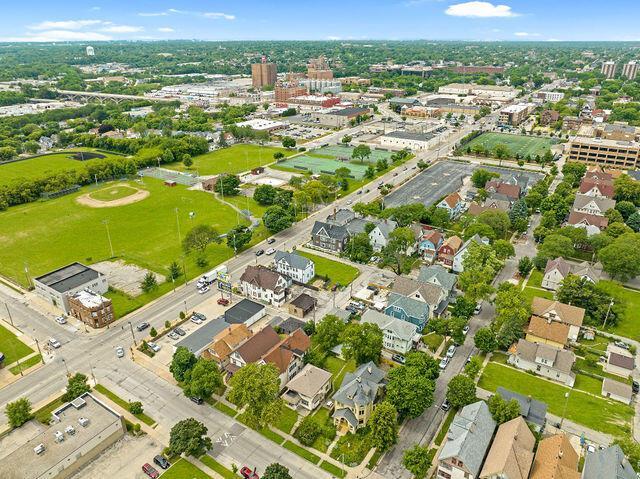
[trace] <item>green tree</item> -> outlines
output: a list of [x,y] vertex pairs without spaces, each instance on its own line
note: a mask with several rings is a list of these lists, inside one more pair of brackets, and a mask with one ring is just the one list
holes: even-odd
[[156,327],[152,327],[150,330],[150,336],[153,338],[155,338],[158,334],[156,329],[154,328]]
[[488,406],[493,418],[498,425],[505,423],[520,416],[520,405],[517,400],[513,399],[509,401],[504,400],[501,395],[496,393],[490,397],[487,403]]
[[435,388],[435,382],[423,374],[420,368],[404,365],[390,370],[387,377],[388,381],[386,388],[386,399],[394,406],[401,417],[415,418],[421,415],[433,402],[433,396]]
[[282,412],[283,403],[279,396],[280,386],[279,371],[274,364],[264,364],[250,363],[238,370],[230,379],[231,390],[228,395],[229,400],[240,407],[246,407],[244,414],[245,419],[248,425],[256,429],[260,429],[277,421]]
[[167,277],[169,281],[173,281],[179,277],[182,273],[182,271],[180,267],[176,261],[174,261],[169,265],[168,269],[169,273]]
[[494,178],[498,178],[500,175],[497,173],[487,170],[483,168],[477,168],[473,173],[471,179],[473,185],[477,188],[484,188],[487,182]]
[[575,248],[572,239],[558,234],[551,234],[546,236],[542,244],[539,248],[539,255],[540,255],[548,259],[554,259],[558,257],[569,257],[575,255]]
[[518,199],[513,205],[509,213],[509,218],[512,224],[521,219],[527,220],[529,216],[528,208],[526,203],[524,199]]
[[629,216],[626,221],[627,226],[629,226],[634,232],[638,233],[640,230],[640,214],[639,212],[635,212]]
[[143,407],[142,403],[139,401],[133,401],[135,402],[130,402],[128,406],[129,412],[134,415],[142,414],[144,410]]
[[366,232],[362,232],[350,237],[345,247],[344,254],[349,259],[354,262],[365,264],[369,262],[374,253],[373,248],[370,243],[370,238]]
[[199,358],[193,367],[185,373],[185,377],[186,385],[184,391],[186,396],[193,397],[197,397],[205,399],[210,398],[215,391],[223,385],[222,375],[216,362],[204,359],[205,358]]
[[348,135],[342,136],[341,143],[347,145],[352,141],[352,137]]
[[383,346],[383,334],[379,327],[375,324],[369,323],[351,323],[345,330],[343,336],[343,355],[349,359],[354,358],[357,364],[363,364],[372,361],[378,364]]
[[346,326],[342,319],[334,315],[327,315],[316,325],[316,332],[314,337],[316,345],[323,351],[328,351],[340,343]]
[[526,277],[530,272],[533,268],[533,262],[530,258],[525,256],[520,259],[518,263],[518,271],[521,277]]
[[493,327],[496,332],[496,340],[499,347],[506,349],[517,340],[523,336],[523,329],[530,316],[530,306],[528,301],[518,287],[510,283],[506,282],[500,285],[494,301],[496,313],[496,316],[493,321]]
[[76,374],[68,378],[68,382],[66,391],[62,398],[63,402],[69,402],[77,398],[87,392],[91,389],[89,385],[87,376],[81,373],[76,373]]
[[219,193],[223,196],[235,196],[239,194],[239,190],[240,180],[238,176],[230,174],[221,174],[218,179],[215,185],[215,192]]
[[248,227],[244,225],[237,225],[228,232],[226,242],[227,240],[227,246],[235,251],[240,250],[251,241],[252,237],[252,230]]
[[193,164],[193,160],[191,156],[187,153],[185,153],[182,157],[182,161],[183,165],[187,168],[190,168]]
[[311,415],[304,418],[296,430],[294,435],[303,445],[308,446],[312,446],[315,441],[322,434],[323,430],[322,426],[318,422],[312,415]]
[[284,153],[278,151],[273,154],[273,158],[277,161],[283,159],[285,157]]
[[282,146],[288,149],[295,148],[296,144],[296,140],[292,138],[288,137],[284,137],[282,140]]
[[614,440],[613,444],[617,444],[622,450],[625,456],[631,464],[633,466],[640,464],[640,444],[638,443],[630,437],[619,437]]
[[502,266],[502,262],[497,257],[495,252],[491,246],[472,242],[469,246],[463,260],[463,266],[464,270],[459,276],[458,282],[459,286],[470,300],[476,302],[481,299],[486,299],[493,291],[491,284],[496,274]]
[[494,242],[492,246],[495,252],[498,259],[503,260],[515,256],[515,250],[513,245],[507,240],[499,239]]
[[592,283],[589,279],[570,274],[562,282],[556,293],[558,301],[585,309],[585,323],[593,326],[602,327],[605,321],[611,325],[615,325],[622,314],[625,306],[624,301],[620,298],[615,298],[608,293],[598,284]]
[[489,353],[494,351],[497,347],[496,337],[494,333],[491,328],[487,327],[479,328],[474,336],[474,343],[477,348],[481,351],[485,353]]
[[197,359],[193,353],[183,346],[179,346],[174,353],[172,359],[169,369],[176,381],[183,382],[188,372],[193,368],[197,361]]
[[204,254],[208,245],[212,243],[220,243],[221,240],[218,231],[213,226],[206,224],[202,224],[191,228],[182,241],[183,250],[187,253],[194,251],[200,254]]
[[424,479],[432,463],[432,458],[430,458],[428,446],[420,446],[419,444],[415,444],[412,448],[405,450],[403,456],[403,466],[413,475],[415,479]]
[[396,443],[398,434],[397,415],[396,409],[387,401],[383,401],[375,408],[369,420],[368,425],[370,429],[370,438],[372,446],[383,452]]
[[294,219],[290,211],[278,205],[275,205],[268,208],[263,215],[262,219],[265,226],[270,232],[274,234],[289,228],[294,223]]
[[474,381],[468,375],[460,374],[453,377],[449,383],[447,388],[446,397],[452,407],[458,409],[463,407],[476,401],[476,387]]
[[611,208],[605,212],[605,217],[608,219],[608,223],[611,224],[615,223],[619,223],[623,224],[624,222],[624,218],[620,211],[617,209]]
[[31,419],[32,419],[31,404],[29,399],[23,397],[7,404],[5,408],[5,414],[7,417],[9,424],[13,429],[21,426]]
[[148,271],[144,277],[140,285],[141,289],[146,293],[153,291],[158,287],[157,281],[154,273]]
[[262,479],[293,479],[289,472],[289,469],[282,465],[278,463],[273,463],[266,467],[264,474],[262,475]]
[[637,212],[637,209],[633,202],[627,201],[620,201],[615,204],[615,209],[620,212],[625,222],[632,214]]
[[506,212],[495,210],[486,210],[478,215],[477,222],[486,224],[492,228],[495,233],[496,238],[506,238],[509,229],[511,225],[508,214]]
[[473,315],[476,306],[475,302],[463,296],[458,296],[456,300],[451,309],[451,315],[454,317],[463,318],[468,321]]
[[371,153],[371,148],[367,145],[362,144],[355,147],[352,153],[352,158],[355,159],[359,159],[362,164],[366,158],[370,157]]
[[473,379],[477,377],[479,373],[482,368],[483,360],[480,356],[472,356],[469,361],[464,367],[464,371],[466,375]]
[[334,175],[340,178],[347,178],[350,176],[351,172],[350,168],[345,167],[340,167],[334,170]]
[[256,187],[254,191],[253,198],[258,204],[265,206],[273,205],[277,194],[277,189],[271,185],[264,184]]
[[373,179],[376,175],[376,169],[371,165],[369,165],[366,170],[364,174],[364,177],[367,179]]
[[623,282],[640,275],[640,234],[636,233],[625,233],[618,237],[609,245],[601,249],[598,254],[598,258],[602,264],[604,269],[610,276]]
[[206,451],[212,448],[212,440],[206,435],[208,430],[205,425],[193,418],[189,418],[180,421],[173,426],[170,432],[169,451],[170,455],[178,456],[183,454],[198,457],[202,456]]
[[494,147],[494,151],[493,151],[496,158],[500,159],[500,160],[509,158],[511,156],[511,152],[509,148],[505,144],[499,143]]

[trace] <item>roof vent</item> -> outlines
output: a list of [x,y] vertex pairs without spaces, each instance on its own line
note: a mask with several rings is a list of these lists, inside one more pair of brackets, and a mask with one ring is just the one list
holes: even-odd
[[78,423],[83,427],[87,427],[89,424],[89,419],[88,419],[84,417],[80,417],[79,419],[78,417]]
[[68,425],[65,429],[65,433],[71,435],[75,435],[75,431],[76,432],[74,427],[70,425]]
[[40,455],[44,453],[46,448],[45,448],[44,444],[40,443],[33,449],[36,454],[39,455]]
[[59,443],[64,441],[64,434],[60,431],[55,431],[54,435],[55,439],[55,442]]

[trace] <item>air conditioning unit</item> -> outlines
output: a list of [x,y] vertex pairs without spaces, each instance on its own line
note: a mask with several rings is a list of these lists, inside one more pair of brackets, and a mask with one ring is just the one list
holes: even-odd
[[39,455],[43,454],[45,452],[45,448],[44,444],[40,443],[33,449],[36,454]]
[[84,417],[80,417],[78,420],[78,423],[83,427],[87,427],[89,424],[89,419],[88,419]]
[[65,433],[70,435],[74,435],[75,433],[76,432],[74,427],[70,425],[65,428]]
[[55,439],[56,442],[59,443],[64,441],[64,434],[60,431],[55,431],[54,435]]

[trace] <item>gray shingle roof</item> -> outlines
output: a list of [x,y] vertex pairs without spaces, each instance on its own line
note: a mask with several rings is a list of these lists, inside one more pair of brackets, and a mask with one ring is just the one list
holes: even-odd
[[385,238],[389,238],[390,233],[397,227],[397,223],[395,221],[388,219],[376,222],[375,223],[377,227]]
[[517,342],[516,355],[529,362],[535,362],[536,357],[541,357],[552,363],[549,367],[566,374],[570,374],[575,360],[575,356],[573,352],[566,350],[560,350],[552,346],[534,343],[521,339]]
[[490,444],[496,424],[492,417],[487,405],[484,401],[479,401],[465,407],[456,414],[446,436],[446,442],[441,451],[439,458],[441,460],[455,458],[463,462],[465,466],[474,476],[478,476],[484,459]]
[[434,308],[440,303],[443,291],[443,289],[435,284],[417,281],[399,275],[395,280],[392,290],[392,292],[408,297],[413,298],[416,293],[419,293],[427,304]]
[[305,270],[312,261],[309,259],[296,253],[283,251],[276,251],[274,259],[276,263],[283,261],[288,264],[292,268],[301,270]]
[[505,401],[509,401],[512,399],[516,399],[520,405],[520,412],[526,421],[543,427],[546,422],[547,405],[545,403],[529,397],[513,392],[502,387],[498,387],[496,393],[500,395]]
[[596,197],[579,194],[576,194],[573,206],[573,209],[576,210],[580,209],[587,205],[588,203],[593,202],[598,206],[599,210],[603,213],[610,209],[614,208],[616,204],[616,201],[608,198],[600,197]]
[[415,318],[427,318],[429,315],[429,306],[428,304],[418,300],[404,296],[398,293],[393,292],[388,295],[388,307],[392,306],[396,306],[402,309],[409,316]]
[[377,367],[373,362],[369,362],[362,365],[352,373],[347,373],[344,378],[341,386],[332,397],[337,401],[348,406],[352,406],[356,404],[363,405],[373,402],[377,396],[379,389],[383,386],[386,373]]
[[399,338],[406,341],[410,341],[416,334],[417,329],[414,324],[392,317],[371,309],[369,309],[361,316],[361,323],[367,323],[376,324],[382,331],[387,330],[391,332]]
[[634,470],[618,445],[614,445],[602,450],[598,450],[586,455],[582,479],[601,479],[605,478],[614,479],[636,479],[636,474]]
[[433,283],[435,281],[440,284],[445,291],[450,292],[453,290],[457,280],[457,276],[451,273],[441,265],[431,265],[429,266],[422,266],[418,276],[418,281],[425,283]]
[[319,234],[322,230],[329,237],[333,239],[343,240],[349,236],[347,229],[345,226],[334,225],[319,221],[315,221],[312,231],[312,236]]

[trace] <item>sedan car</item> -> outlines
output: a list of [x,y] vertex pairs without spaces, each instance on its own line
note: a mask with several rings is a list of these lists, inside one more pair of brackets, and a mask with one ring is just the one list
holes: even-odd
[[446,399],[445,399],[441,406],[441,409],[446,412],[447,411],[449,410],[451,406],[448,400]]
[[190,320],[192,322],[195,324],[201,324],[204,322],[201,319],[195,316],[192,316]]
[[270,248],[266,250],[266,255],[271,255],[275,253],[277,251],[273,248]]
[[56,349],[60,348],[61,347],[61,343],[57,340],[55,338],[52,338],[48,339],[48,344],[52,347]]
[[448,358],[452,358],[455,354],[456,350],[457,349],[455,345],[452,344],[448,349],[446,353],[446,355]]
[[156,469],[154,467],[147,463],[145,463],[142,467],[143,472],[149,477],[152,479],[157,479],[160,475]]
[[241,476],[246,479],[260,479],[258,475],[256,473],[246,466],[243,466],[240,471]]
[[439,364],[439,368],[442,370],[446,369],[447,366],[449,362],[449,358],[445,356],[446,357],[442,358]]
[[217,304],[221,305],[226,306],[229,304],[229,300],[225,298],[220,298],[217,300]]
[[148,344],[149,348],[156,352],[160,351],[161,347],[161,346],[153,342],[149,342]]
[[469,326],[467,325],[465,325],[462,329],[462,334],[466,336],[468,334],[469,330]]
[[255,252],[255,256],[259,256],[263,255],[265,251],[263,249],[259,249]]
[[123,348],[122,346],[118,346],[117,348],[116,346],[116,355],[119,359],[120,358],[124,357],[125,353]]
[[405,358],[403,355],[399,354],[393,354],[391,358],[394,361],[400,364],[404,364],[405,362]]
[[276,241],[274,237],[273,239],[272,237],[268,239],[267,240],[267,244],[272,244]]
[[136,327],[139,332],[140,330],[140,332],[144,330],[150,326],[148,322],[142,322]]
[[209,286],[205,286],[203,287],[198,289],[199,294],[203,294],[207,293],[210,289]]
[[66,318],[63,316],[57,316],[55,319],[55,321],[59,324],[66,324],[67,322]]
[[156,455],[153,460],[154,463],[160,467],[165,470],[169,468],[171,464],[169,462],[164,456],[160,455]]
[[177,333],[177,334],[181,336],[185,336],[186,334],[186,333],[182,328],[178,327],[175,327],[173,331]]
[[174,340],[177,340],[181,337],[174,331],[173,331],[168,334],[168,337]]
[[202,313],[196,312],[194,311],[192,314],[192,316],[196,317],[203,321],[204,321],[208,318]]

